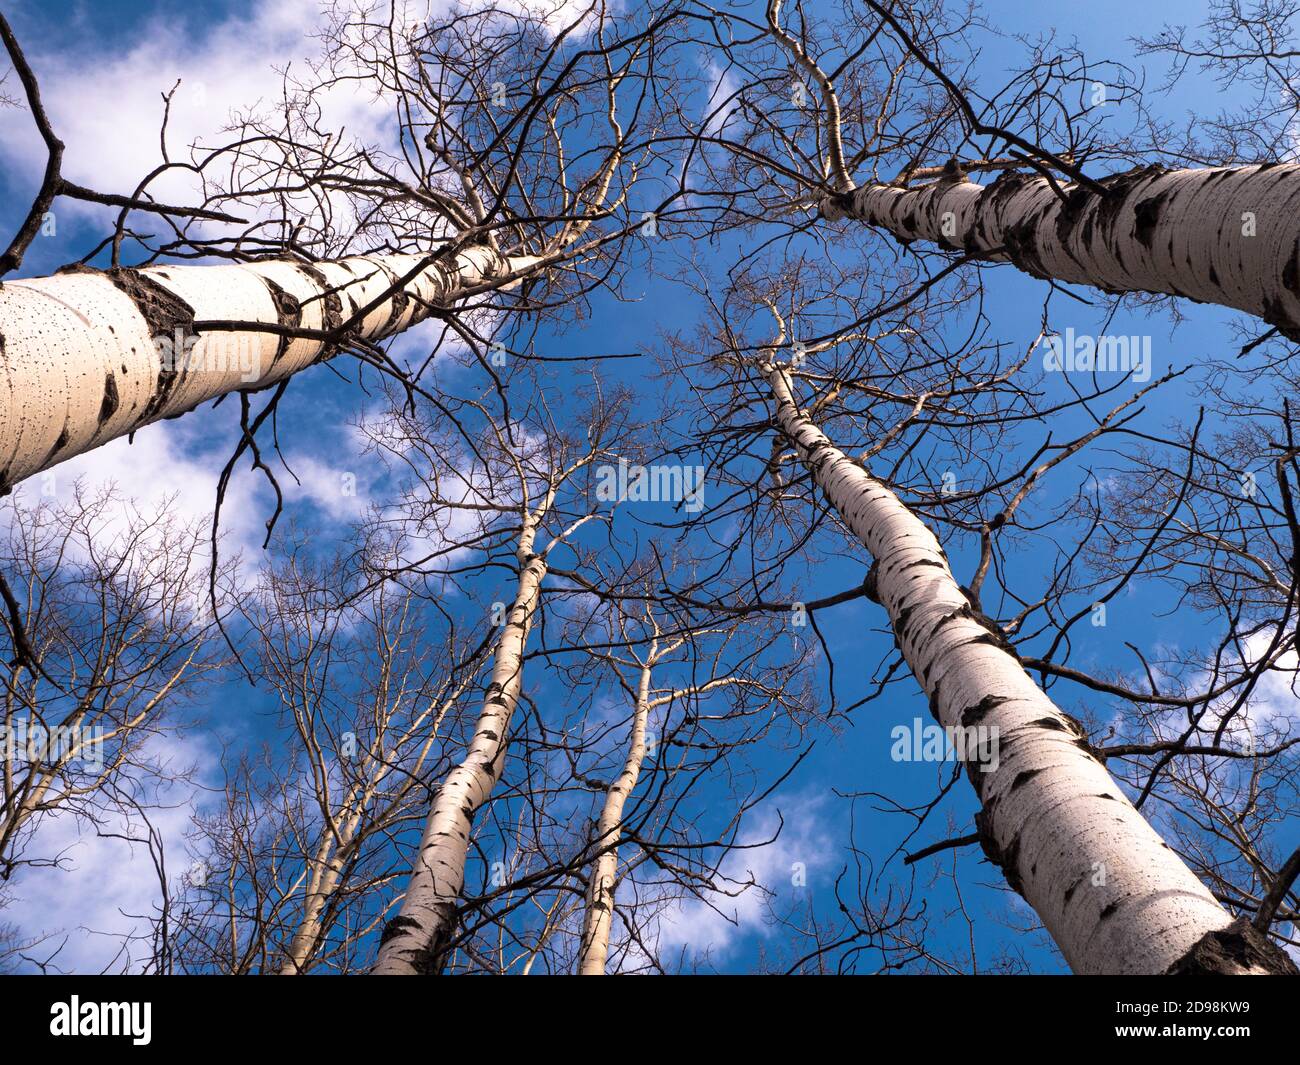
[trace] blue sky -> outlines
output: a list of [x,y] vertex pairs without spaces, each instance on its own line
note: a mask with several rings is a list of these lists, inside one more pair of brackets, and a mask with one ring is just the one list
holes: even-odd
[[[204,89],[210,116],[268,82],[258,78],[287,57],[275,43],[294,39],[295,19],[276,16],[269,44],[240,29],[274,6],[173,0],[145,3],[99,2],[6,4],[67,143],[67,172],[77,180],[116,192],[156,162],[156,137],[144,134],[158,114],[148,106],[180,76]],[[894,763],[888,756],[892,726],[930,716],[908,677],[836,730],[812,734],[813,751],[753,816],[749,838],[763,838],[782,813],[788,824],[777,844],[742,858],[781,900],[833,915],[835,876],[853,860],[848,848],[852,812],[856,846],[882,862],[903,841],[907,821],[880,813],[874,800],[842,798],[850,792],[885,792],[898,802],[926,802],[952,765]],[[354,510],[392,488],[382,471],[358,457],[351,423],[366,410],[363,396],[325,369],[315,369],[295,381],[281,410],[281,439],[303,485],[289,487],[289,516],[327,543],[345,539]],[[1018,954],[1035,971],[1060,971],[1063,963],[1042,933],[1022,934],[1033,916],[971,848],[895,876],[925,901],[935,943],[959,952],[972,936],[982,966],[1004,951]],[[180,492],[179,505],[198,517],[211,509],[213,475],[232,447],[237,409],[229,404],[140,432],[132,446],[121,440],[70,465],[90,478],[115,478],[133,495]],[[1096,1],[1085,5],[995,1],[986,6],[990,22],[1005,33],[1039,34],[1051,29],[1098,57],[1123,59],[1140,72],[1129,38],[1153,33],[1164,21],[1198,22],[1200,3]],[[589,316],[569,329],[544,326],[535,340],[539,352],[568,355],[653,348],[660,329],[689,329],[702,304],[671,281],[642,272],[626,286],[631,302],[596,295]],[[48,930],[83,923],[83,893],[108,870],[114,888],[97,917],[107,922],[148,895],[150,871],[120,845],[86,840],[71,872],[34,874],[16,885],[14,910]],[[1076,646],[1076,665],[1118,662],[1126,640],[1146,649],[1201,639],[1197,619],[1166,613],[1172,602],[1159,587],[1119,597],[1104,630],[1088,630],[1096,645]],[[1183,323],[1120,311],[1107,332],[1152,335],[1154,374],[1231,350],[1233,314],[1216,308],[1185,306]],[[674,933],[696,949],[711,943],[709,963],[728,971],[750,971],[760,958],[790,950],[751,901],[719,903],[736,910],[735,927],[698,909],[683,914]],[[890,646],[879,609],[859,600],[818,618],[836,660],[838,700],[851,704],[865,692],[868,678],[854,674],[853,665],[876,661]],[[253,745],[273,735],[265,695],[232,678],[206,707],[207,728],[185,738],[215,780],[215,755],[222,743]],[[1022,349],[1036,334],[1045,286],[1004,267],[989,275],[984,309],[994,336]],[[39,154],[19,115],[0,115],[1,228],[13,230],[40,175]],[[40,275],[81,254],[104,234],[103,214],[60,204],[56,235],[36,241],[22,271]],[[271,498],[256,476],[244,469],[227,506],[231,542],[252,556]],[[975,800],[963,782],[912,844],[912,849],[946,835],[968,832]],[[804,596],[811,600],[858,584],[864,568],[860,560],[841,556],[816,567]],[[1150,101],[1169,118],[1220,105],[1219,90],[1209,79],[1191,78],[1172,96]],[[650,420],[662,392],[645,361],[605,365],[603,371],[637,390],[637,414]],[[1054,326],[1095,334],[1109,309],[1057,298],[1052,305]],[[1150,425],[1184,414],[1196,403],[1195,374],[1148,405]],[[974,70],[991,86],[1015,67],[1017,46],[990,38]],[[790,763],[791,750],[774,749],[754,757],[757,771],[776,777]],[[74,933],[73,948],[87,960],[103,956],[99,941]],[[546,373],[558,396],[572,386],[571,369],[559,364]],[[529,681],[539,706],[560,688],[544,674]],[[358,497],[340,497],[335,484],[343,471],[358,474]],[[1043,491],[1048,505],[1074,488],[1068,475]],[[799,861],[808,867],[807,887],[790,885],[790,868]],[[1031,589],[1038,562],[1026,556],[1020,584]],[[428,341],[418,335],[400,341],[409,354]],[[184,817],[169,814],[168,830],[180,838]],[[702,252],[724,270],[726,249]],[[1149,84],[1158,81],[1159,61],[1150,61]],[[1104,716],[1107,704],[1093,700],[1088,708]],[[955,865],[961,896],[947,874]]]

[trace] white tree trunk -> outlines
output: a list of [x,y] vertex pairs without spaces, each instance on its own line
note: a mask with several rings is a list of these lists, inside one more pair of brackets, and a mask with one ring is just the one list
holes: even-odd
[[463,760],[447,776],[433,801],[400,910],[384,927],[374,975],[425,975],[438,971],[446,945],[454,929],[457,905],[464,883],[466,859],[474,814],[487,802],[501,774],[506,754],[508,728],[521,691],[524,648],[538,607],[541,584],[547,569],[544,555],[532,553],[536,527],[529,522],[522,533],[517,554],[520,566],[516,595],[497,646],[491,678],[470,746]]
[[195,340],[194,322],[242,322],[325,331],[336,328],[414,271],[412,279],[366,314],[354,332],[372,342],[394,334],[427,317],[431,307],[447,307],[468,289],[527,271],[540,261],[533,256],[507,257],[484,245],[475,245],[421,270],[422,257],[411,255],[366,256],[312,264],[279,259],[242,265],[168,266],[103,271],[83,269],[42,278],[4,281],[0,288],[0,495],[31,474],[160,419],[174,417],[229,392],[267,387],[333,353],[321,339],[291,338],[257,330],[206,330]]
[[331,854],[332,844],[327,838],[321,844],[311,865],[304,891],[304,912],[291,939],[278,971],[278,975],[297,975],[305,973],[319,946],[322,936],[321,919],[327,904],[337,885],[343,864],[337,853]]
[[344,851],[351,846],[360,825],[365,804],[371,796],[358,796],[354,793],[347,801],[352,810],[331,829],[328,825],[323,832],[315,853],[309,862],[304,890],[303,912],[281,963],[278,975],[299,975],[307,972],[323,941],[322,918],[338,887],[345,865]]
[[925,692],[937,721],[946,728],[983,728],[996,734],[996,769],[966,763],[982,806],[977,822],[986,856],[1001,867],[1009,884],[1032,906],[1076,973],[1160,974],[1170,971],[1239,973],[1294,972],[1294,964],[1240,918],[1236,923],[1144,819],[1089,748],[1081,728],[1033,683],[994,623],[976,612],[953,576],[937,537],[886,487],[837,449],[797,405],[787,371],[776,366],[767,369],[780,427],[833,507],[873,557],[874,596],[888,612],[901,652]]
[[1224,168],[1167,170],[1155,165],[1101,179],[1106,195],[1067,183],[1059,196],[1045,178],[1008,171],[984,186],[954,174],[915,189],[873,185],[828,196],[820,203],[823,214],[830,220],[851,218],[883,227],[902,240],[926,240],[982,258],[1009,261],[1034,276],[1098,287],[1109,292],[1146,292],[1170,294],[1235,308],[1258,316],[1292,339],[1300,339],[1300,165],[1266,164]]
[[590,869],[578,963],[578,975],[604,975],[614,912],[619,843],[625,804],[636,784],[646,753],[646,734],[650,705],[649,691],[654,653],[652,649],[641,671],[627,755],[622,772],[608,789],[592,843],[597,852]]

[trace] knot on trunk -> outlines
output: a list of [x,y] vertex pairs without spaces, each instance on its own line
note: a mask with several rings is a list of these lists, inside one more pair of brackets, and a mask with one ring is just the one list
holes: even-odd
[[1018,870],[1019,840],[1013,840],[1004,852],[992,833],[991,816],[987,810],[981,810],[975,814],[974,820],[981,848],[989,862],[1000,868],[1009,887],[1023,897],[1023,883]]
[[863,595],[872,602],[877,604],[881,604],[878,585],[878,563],[873,561],[867,572],[862,584]]
[[827,207],[834,209],[842,215],[849,216],[853,213],[854,194],[852,190],[845,192],[836,192],[827,194],[819,203],[819,216],[824,219],[828,217]]
[[1289,955],[1278,947],[1265,935],[1254,928],[1246,918],[1240,917],[1223,929],[1205,934],[1186,954],[1167,969],[1164,975],[1240,975],[1254,973],[1273,975],[1300,975],[1300,971]]

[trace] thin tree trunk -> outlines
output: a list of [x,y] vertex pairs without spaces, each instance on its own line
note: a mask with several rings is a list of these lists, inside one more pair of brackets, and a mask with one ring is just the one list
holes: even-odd
[[592,843],[597,852],[590,869],[578,963],[578,975],[604,975],[614,911],[619,842],[625,804],[636,784],[646,752],[646,734],[650,704],[649,694],[652,666],[656,656],[657,644],[652,646],[641,671],[627,756],[622,772],[608,789]]
[[424,975],[438,972],[454,927],[458,902],[463,887],[470,832],[474,815],[488,800],[502,772],[507,746],[507,731],[521,691],[523,654],[540,598],[540,587],[547,569],[544,555],[533,553],[536,523],[529,521],[521,535],[517,556],[520,566],[516,596],[497,646],[492,675],[467,756],[448,774],[433,802],[400,911],[384,927],[374,975]]
[[323,937],[322,919],[327,905],[337,887],[343,868],[342,848],[350,845],[358,817],[350,817],[348,824],[337,843],[328,833],[324,833],[311,866],[307,883],[304,889],[304,903],[303,914],[291,939],[278,973],[280,975],[299,975],[305,973],[319,948]]
[[[399,332],[478,287],[526,272],[541,261],[533,256],[508,257],[484,245],[473,245],[429,266],[417,255],[364,256],[313,264],[281,259],[240,265],[166,266],[102,271],[85,268],[42,278],[6,280],[0,288],[0,495],[32,474],[158,420],[177,416],[231,391],[265,388],[333,354],[333,346],[321,337],[288,337],[285,329],[331,332],[364,310],[351,335],[372,342]],[[195,330],[195,323],[257,323],[282,332],[208,327]]]
[[1101,179],[1104,195],[1086,187],[1057,182],[1059,194],[1044,177],[1007,171],[988,185],[977,184],[957,171],[914,190],[876,184],[830,195],[820,205],[829,220],[850,218],[885,228],[902,241],[925,240],[981,258],[1008,261],[1034,276],[1098,287],[1109,292],[1145,292],[1169,294],[1246,311],[1263,319],[1291,339],[1300,339],[1300,165],[1264,164],[1234,167],[1169,170],[1154,165]]
[[1083,730],[1031,681],[996,625],[974,609],[952,574],[938,539],[892,492],[834,446],[797,405],[788,373],[779,366],[766,368],[777,407],[777,422],[838,514],[875,559],[868,587],[888,612],[899,647],[927,696],[937,721],[946,728],[984,728],[995,744],[996,759],[966,765],[982,806],[976,822],[984,852],[1037,913],[1075,973],[1160,974],[1170,972],[1265,973],[1297,971],[1288,957],[1241,919],[1235,921],[1137,811],[1089,748]]

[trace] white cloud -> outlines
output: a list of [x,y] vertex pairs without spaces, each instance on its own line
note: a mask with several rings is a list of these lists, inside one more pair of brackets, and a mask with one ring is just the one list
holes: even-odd
[[[172,162],[190,162],[192,147],[201,155],[234,139],[225,132],[247,117],[276,115],[285,97],[299,97],[301,86],[315,86],[330,76],[319,37],[334,15],[357,12],[373,27],[387,19],[391,4],[366,0],[259,0],[248,14],[205,23],[199,34],[190,20],[151,15],[135,26],[128,47],[102,51],[92,28],[72,19],[65,24],[54,49],[27,44],[28,59],[39,77],[44,105],[65,148],[62,170],[66,178],[100,191],[128,194],[162,159],[160,140],[165,94],[175,89],[167,112],[167,142]],[[312,94],[321,114],[313,124],[322,131],[402,158],[395,96],[378,93],[374,81],[340,68],[341,79]],[[13,167],[34,191],[45,166],[46,150],[25,107],[0,107],[0,134]],[[506,6],[537,14],[552,32],[600,9],[588,0],[521,1]],[[189,170],[175,169],[162,175],[148,186],[154,198],[176,204],[197,203],[200,178]],[[397,30],[447,14],[451,0],[398,0]],[[118,210],[64,198],[57,201],[55,211],[108,221]],[[345,197],[330,193],[330,210],[336,227],[345,231],[353,215]],[[252,206],[232,212],[249,218],[258,209]],[[315,197],[303,196],[302,205],[315,205]],[[201,228],[210,235],[215,225],[205,223]]]
[[[43,855],[60,854],[60,867],[23,868],[12,878],[0,922],[15,923],[23,940],[43,939],[26,954],[41,961],[53,955],[50,972],[136,971],[148,950],[147,942],[126,943],[126,937],[148,934],[148,917],[157,914],[161,896],[156,869],[147,844],[108,836],[123,835],[143,841],[149,834],[140,817],[113,812],[104,816],[98,834],[93,826],[66,813],[53,815],[39,826],[34,847]],[[181,779],[162,785],[152,797],[149,821],[161,841],[169,882],[175,887],[190,868],[186,840],[194,811],[202,804],[204,792],[198,783]],[[201,782],[204,768],[216,766],[218,759],[213,743],[197,734],[152,738],[143,753],[183,771],[195,765]],[[37,971],[31,963],[20,966],[19,971]]]
[[[118,53],[87,56],[89,41],[62,41],[58,51],[28,56],[41,76],[43,98],[55,127],[66,146],[64,171],[72,180],[115,191],[130,189],[160,159],[158,144],[163,107],[161,95],[183,79],[172,104],[168,140],[183,157],[181,146],[211,138],[228,120],[233,111],[273,100],[279,91],[274,67],[302,57],[306,26],[316,22],[316,3],[305,0],[270,0],[247,19],[237,18],[213,25],[207,35],[196,38],[181,25],[156,15],[138,28],[134,45]],[[12,154],[32,174],[39,174],[44,152],[25,113],[11,112],[0,117]],[[190,180],[175,178],[170,191],[184,193]]]
[[705,125],[705,134],[716,134],[721,132],[740,105],[738,93],[740,86],[733,74],[714,63],[710,62],[707,69],[714,86],[707,104],[709,115]]
[[[1282,734],[1293,732],[1300,719],[1300,696],[1296,693],[1300,685],[1300,658],[1294,648],[1280,656],[1272,669],[1262,675],[1247,703],[1246,711],[1253,731],[1266,733],[1275,731]],[[1243,642],[1243,660],[1252,665],[1257,665],[1266,655],[1275,633],[1263,630],[1253,634]]]
[[[238,428],[233,405],[216,409],[204,408],[182,418],[154,423],[138,431],[132,441],[123,436],[26,480],[14,489],[14,503],[28,508],[42,503],[69,504],[78,485],[89,499],[115,487],[115,499],[95,524],[97,540],[108,543],[154,515],[164,514],[185,526],[198,526],[207,535],[213,517],[220,474],[236,447]],[[285,497],[281,522],[296,518],[319,526],[324,520],[342,526],[359,518],[384,483],[376,460],[360,455],[363,441],[355,432],[345,432],[330,440],[329,455],[319,434],[309,439],[310,426],[282,431],[282,441],[295,447],[286,450],[287,471],[267,438],[262,440],[263,458],[272,469]],[[236,465],[225,494],[220,515],[221,559],[242,559],[241,580],[252,579],[264,561],[265,524],[275,510],[274,493],[261,471],[252,470],[247,452]],[[202,548],[195,553],[194,564],[205,573],[211,556]],[[7,527],[13,509],[0,507],[0,529]],[[315,444],[316,454],[305,450]]]
[[[720,891],[705,900],[690,899],[674,902],[660,916],[656,945],[661,957],[670,957],[684,950],[689,957],[718,959],[734,948],[745,936],[769,934],[769,900],[789,901],[800,893],[817,889],[817,877],[830,863],[833,846],[824,828],[824,796],[814,795],[772,800],[769,807],[737,841],[750,849],[736,849],[721,862],[720,875],[733,883],[724,887],[734,892],[736,884],[754,883],[734,897]],[[792,882],[801,872],[806,879],[805,887]]]
[[[223,132],[250,115],[274,115],[286,94],[297,95],[297,85],[317,83],[310,63],[319,61],[322,44],[316,37],[327,25],[318,0],[260,0],[249,14],[207,24],[199,35],[188,22],[155,15],[141,21],[127,48],[101,53],[89,29],[79,41],[74,22],[53,51],[29,52],[53,126],[65,144],[63,176],[100,191],[127,194],[163,160],[159,141],[164,109],[163,95],[175,89],[168,112],[167,139],[171,161],[184,163],[234,139]],[[313,97],[321,109],[319,128],[373,146],[396,150],[398,141],[392,105],[376,98],[371,86],[354,79],[345,79]],[[25,108],[0,108],[0,132],[15,170],[34,188],[44,167],[45,149]],[[201,178],[189,170],[173,169],[149,184],[155,199],[182,205],[199,203]],[[66,215],[95,218],[103,223],[115,218],[117,210],[62,197],[55,205],[56,220]],[[352,214],[343,196],[330,196],[334,222],[345,229]],[[230,212],[245,218],[266,215],[258,206],[246,205]],[[205,223],[199,229],[211,236],[221,224]],[[222,160],[221,171],[229,171],[230,160]]]
[[[104,531],[108,535],[124,532],[130,522],[132,509],[148,515],[163,509],[181,522],[209,524],[212,517],[220,469],[231,452],[235,439],[221,411],[203,410],[178,421],[167,421],[148,426],[136,433],[133,442],[124,436],[58,465],[26,481],[14,491],[21,501],[31,504],[42,498],[68,502],[78,481],[91,493],[115,485],[123,499]],[[223,505],[221,527],[233,549],[260,547],[264,518],[256,498],[257,484],[252,478],[234,477]]]
[[290,472],[281,474],[277,471],[277,478],[285,494],[286,504],[305,500],[315,505],[339,522],[354,521],[362,516],[370,499],[370,480],[366,471],[358,468],[361,464],[357,462],[333,463],[324,461],[303,451],[294,451],[286,454],[285,461]]

